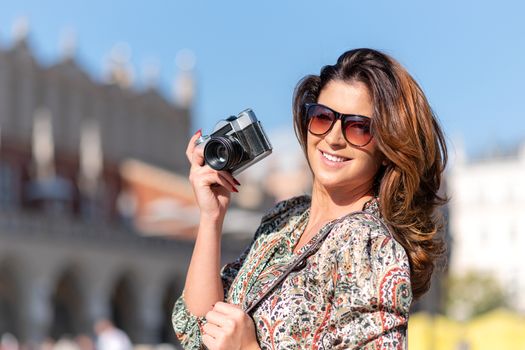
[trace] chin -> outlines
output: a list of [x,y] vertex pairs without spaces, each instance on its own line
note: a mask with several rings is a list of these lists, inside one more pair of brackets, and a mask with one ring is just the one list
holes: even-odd
[[315,181],[317,184],[319,186],[326,189],[337,189],[346,188],[348,189],[350,185],[344,181],[341,181],[341,179],[337,179],[332,177],[324,176],[320,175],[322,176],[315,177]]

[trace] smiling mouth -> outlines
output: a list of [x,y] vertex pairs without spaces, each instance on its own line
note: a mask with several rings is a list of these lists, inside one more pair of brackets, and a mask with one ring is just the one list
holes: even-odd
[[332,162],[339,162],[341,163],[347,161],[352,159],[348,158],[337,156],[321,151],[320,151],[322,156],[326,159]]

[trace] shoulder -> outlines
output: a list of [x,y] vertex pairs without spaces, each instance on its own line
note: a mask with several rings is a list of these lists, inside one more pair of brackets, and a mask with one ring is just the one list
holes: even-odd
[[403,246],[395,239],[387,225],[379,216],[368,212],[358,212],[347,216],[333,228],[333,232],[332,239],[345,243],[341,247],[341,251],[355,262],[360,261],[380,270],[390,265],[398,265],[409,270],[408,256]]
[[388,238],[392,237],[390,230],[382,218],[375,214],[364,211],[349,214],[339,220],[333,227],[332,231],[338,239],[342,239],[345,241],[366,241],[383,237]]
[[309,196],[303,195],[284,200],[277,203],[262,217],[261,222],[254,236],[254,241],[261,239],[271,233],[281,230],[287,225],[300,218],[310,206],[311,200]]
[[340,223],[338,232],[333,239],[343,243],[338,246],[336,257],[336,262],[341,275],[346,275],[350,276],[359,289],[370,294],[378,295],[382,304],[394,303],[403,312],[407,312],[412,299],[410,276],[410,266],[407,253],[403,246],[395,239],[382,219],[370,213],[357,213],[346,218]]
[[271,221],[279,217],[285,216],[289,216],[298,214],[302,214],[306,209],[310,207],[311,199],[308,195],[303,195],[290,198],[279,202],[272,207],[262,218],[262,222]]
[[382,217],[378,198],[373,198],[365,203],[362,210],[350,213],[337,220],[333,230],[337,231],[340,238],[355,239],[367,239],[379,237],[392,237],[391,231],[385,222]]
[[273,231],[287,224],[294,218],[299,218],[310,206],[311,200],[309,196],[303,195],[284,200],[278,203],[273,207],[262,217],[260,226],[258,231],[265,231],[263,232]]

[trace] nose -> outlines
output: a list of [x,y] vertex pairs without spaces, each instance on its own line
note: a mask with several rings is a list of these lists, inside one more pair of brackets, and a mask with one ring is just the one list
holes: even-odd
[[340,120],[337,120],[331,129],[326,135],[325,133],[324,139],[329,145],[333,147],[338,148],[346,146],[346,141],[343,136],[342,131],[342,125]]

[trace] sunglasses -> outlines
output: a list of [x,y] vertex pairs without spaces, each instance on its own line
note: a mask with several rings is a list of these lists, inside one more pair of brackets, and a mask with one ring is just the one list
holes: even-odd
[[344,114],[337,112],[326,106],[316,103],[305,103],[306,112],[305,116],[308,123],[308,131],[314,135],[319,136],[325,135],[330,131],[337,120],[341,119],[342,133],[347,142],[356,147],[362,147],[368,144],[372,140],[371,127],[371,118],[365,116],[352,114]]

